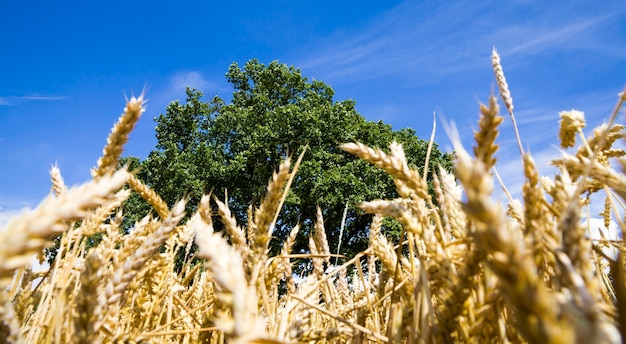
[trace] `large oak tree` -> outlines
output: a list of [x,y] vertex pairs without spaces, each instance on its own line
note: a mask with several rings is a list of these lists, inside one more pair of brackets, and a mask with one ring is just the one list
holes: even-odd
[[[403,144],[409,162],[414,168],[423,169],[428,143],[418,138],[412,129],[393,130],[388,123],[367,121],[355,109],[354,100],[334,101],[334,90],[325,83],[303,77],[298,69],[276,62],[265,65],[256,60],[250,60],[242,69],[235,63],[230,66],[226,76],[233,89],[232,99],[228,103],[218,96],[206,101],[200,90],[188,89],[186,102],[173,101],[156,120],[157,146],[140,165],[138,177],[150,186],[170,204],[183,197],[191,197],[190,207],[195,206],[202,194],[212,191],[222,199],[227,191],[230,206],[235,216],[244,223],[249,203],[258,203],[272,174],[283,159],[300,154],[304,147],[308,147],[274,231],[277,242],[284,239],[288,230],[299,222],[303,228],[295,250],[306,250],[307,236],[314,222],[316,205],[323,209],[327,234],[333,254],[337,247],[344,208],[348,208],[341,253],[349,256],[364,249],[367,244],[368,225],[372,217],[362,213],[355,205],[365,200],[397,197],[394,186],[388,175],[380,169],[339,149],[337,144],[358,141],[385,150],[394,139]],[[126,207],[127,219],[132,222],[145,215],[149,207],[135,197]],[[431,154],[431,166],[441,165],[451,170],[451,157],[439,151],[436,144]],[[397,229],[390,220],[387,226],[388,233],[397,235]]]

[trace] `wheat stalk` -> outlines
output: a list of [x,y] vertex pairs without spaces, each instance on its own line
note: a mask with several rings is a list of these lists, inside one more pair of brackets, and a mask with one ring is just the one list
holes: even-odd
[[503,101],[508,111],[512,121],[515,133],[518,146],[521,156],[524,156],[524,151],[522,146],[521,139],[518,128],[516,122],[513,110],[514,109],[513,102],[505,76],[500,61],[500,57],[495,48],[493,48],[492,52],[492,56],[491,60],[496,80],[500,93],[501,98]]
[[[163,245],[178,223],[184,217],[186,201],[182,200],[174,205],[170,214],[159,228],[147,238],[131,256],[126,259],[120,267],[112,274],[111,279],[106,285],[104,296],[106,305],[110,308],[114,305],[123,306],[124,302],[123,295],[133,278],[140,272],[140,268],[153,256],[161,245]],[[109,315],[103,317],[98,323],[96,327],[98,331],[115,313],[109,310]]]
[[195,230],[199,256],[206,259],[212,271],[212,275],[220,290],[217,296],[220,303],[230,310],[230,315],[223,313],[219,314],[215,321],[220,329],[226,334],[231,343],[244,343],[253,338],[264,336],[263,325],[259,323],[256,314],[256,297],[254,287],[248,285],[243,268],[243,261],[240,254],[236,250],[229,246],[221,235],[214,233],[212,227],[202,222],[198,216],[194,216],[190,221],[190,226]]

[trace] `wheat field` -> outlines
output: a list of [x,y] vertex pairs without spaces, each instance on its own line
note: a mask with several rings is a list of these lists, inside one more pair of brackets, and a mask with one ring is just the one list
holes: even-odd
[[[514,106],[496,50],[491,57],[500,96],[507,114],[501,117],[496,96],[480,105],[478,125],[471,153],[455,141],[455,176],[433,165],[422,175],[408,166],[402,146],[394,143],[385,151],[358,143],[345,143],[341,148],[381,168],[393,177],[399,199],[365,201],[360,207],[374,216],[369,230],[369,248],[341,265],[329,270],[332,253],[327,242],[321,208],[309,244],[310,255],[296,255],[291,252],[299,227],[294,225],[278,256],[268,256],[273,225],[302,158],[285,160],[268,183],[267,192],[257,208],[250,209],[247,223],[237,223],[226,201],[205,194],[193,214],[185,214],[185,198],[170,208],[158,195],[125,168],[116,169],[125,144],[143,109],[143,96],[130,99],[112,131],[90,181],[78,187],[66,188],[59,168],[50,169],[52,193],[34,209],[15,217],[0,231],[0,342],[13,343],[414,343],[621,343],[626,331],[626,292],[624,243],[607,233],[610,221],[623,228],[626,185],[624,150],[617,147],[626,135],[623,125],[616,123],[626,95],[621,93],[612,116],[602,126],[586,131],[584,113],[575,110],[561,112],[559,125],[554,131],[564,151],[551,162],[559,172],[553,176],[540,176],[533,157],[524,151],[516,129],[524,177],[520,200],[497,201],[493,191],[500,187],[495,156],[500,125],[509,118],[515,126]],[[122,205],[136,191],[154,208],[125,235],[121,229]],[[581,215],[589,212],[591,195],[601,195],[605,202],[600,217],[604,219],[603,238],[590,240],[591,225]],[[59,250],[53,265],[43,272],[33,268],[35,258],[43,262],[43,250],[60,234]],[[381,231],[383,217],[393,217],[404,226],[400,242],[391,242]],[[186,260],[180,272],[174,269],[177,251],[190,252],[193,242],[198,248],[194,256],[203,260],[198,264]],[[312,272],[296,278],[291,270],[296,260],[310,260]],[[435,177],[435,196],[428,194],[427,173]],[[87,240],[97,233],[103,238],[98,245],[87,245]],[[214,232],[214,221],[223,223],[224,231]]]

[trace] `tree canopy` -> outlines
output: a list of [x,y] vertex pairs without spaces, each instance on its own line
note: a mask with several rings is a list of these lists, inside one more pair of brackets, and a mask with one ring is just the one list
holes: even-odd
[[[299,155],[306,145],[307,150],[277,222],[274,235],[280,242],[289,230],[299,222],[302,226],[295,250],[304,250],[307,240],[303,240],[309,233],[315,220],[316,204],[322,209],[331,250],[334,254],[337,247],[344,208],[348,209],[342,243],[342,254],[351,255],[364,249],[367,244],[368,225],[371,218],[355,206],[365,200],[397,197],[392,180],[384,171],[339,149],[337,144],[357,141],[385,150],[394,139],[403,145],[409,162],[414,168],[423,169],[428,143],[418,138],[412,129],[393,130],[388,123],[368,121],[356,111],[354,100],[335,101],[333,89],[325,83],[302,76],[300,70],[275,61],[265,65],[256,60],[250,60],[242,68],[233,62],[225,76],[233,88],[232,98],[228,103],[218,96],[206,101],[202,92],[188,88],[186,102],[173,101],[156,120],[157,145],[145,160],[129,159],[139,166],[138,177],[155,190],[170,206],[181,197],[191,197],[190,206],[194,206],[202,195],[211,191],[223,200],[227,191],[229,206],[239,221],[245,222],[247,208],[252,203],[258,203],[272,174],[286,157]],[[127,204],[126,214],[129,221],[135,221],[146,213],[147,206],[136,198]],[[439,151],[435,144],[430,155],[431,166],[441,165],[448,169],[452,167],[450,156]],[[391,224],[388,228],[392,233],[394,229]]]

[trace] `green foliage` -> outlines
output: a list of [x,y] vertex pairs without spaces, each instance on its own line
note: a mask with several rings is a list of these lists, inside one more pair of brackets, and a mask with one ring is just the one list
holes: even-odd
[[[197,204],[201,195],[210,191],[223,199],[227,192],[230,207],[239,221],[246,222],[246,210],[250,204],[258,204],[269,179],[282,160],[290,156],[297,156],[307,146],[307,152],[276,224],[274,250],[296,223],[303,225],[295,250],[306,251],[306,236],[310,233],[315,217],[316,203],[322,208],[331,251],[336,251],[344,207],[348,203],[348,212],[341,253],[349,256],[364,249],[367,245],[368,225],[372,217],[365,215],[355,205],[366,200],[397,197],[392,180],[384,171],[339,149],[338,143],[359,141],[371,146],[385,148],[394,140],[403,144],[409,162],[419,169],[423,168],[428,142],[418,139],[412,129],[393,130],[391,126],[382,122],[367,122],[355,109],[355,102],[351,100],[333,101],[334,92],[330,86],[322,82],[303,77],[298,69],[274,61],[267,66],[251,59],[242,69],[234,62],[225,75],[235,91],[229,104],[217,96],[209,101],[202,101],[204,95],[199,91],[188,88],[186,102],[173,101],[156,120],[157,146],[142,163],[138,176],[158,193],[170,206],[180,197],[189,197],[191,207]],[[146,203],[132,198],[125,208],[126,214],[136,222],[138,213],[145,214]],[[435,145],[431,154],[431,166],[442,165],[451,171],[451,161],[449,156],[440,152]],[[399,227],[387,220],[389,234],[397,237]]]

